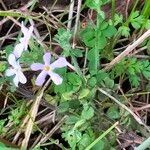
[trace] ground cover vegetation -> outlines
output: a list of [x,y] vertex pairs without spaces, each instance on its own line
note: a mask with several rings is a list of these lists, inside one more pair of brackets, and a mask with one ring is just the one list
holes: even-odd
[[46,150],[50,149],[75,150],[144,150],[150,148],[150,62],[150,0],[64,0],[38,0],[16,0],[12,1],[6,0],[1,0],[0,3],[0,105],[0,149],[16,150],[21,149]]

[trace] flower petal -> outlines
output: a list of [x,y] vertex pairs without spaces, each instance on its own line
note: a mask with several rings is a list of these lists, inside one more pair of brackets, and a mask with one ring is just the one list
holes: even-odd
[[63,57],[61,57],[58,59],[49,66],[53,69],[52,70],[56,68],[61,68],[67,66],[67,60]]
[[21,30],[24,35],[27,34],[28,30],[24,25],[22,21],[21,24]]
[[15,70],[13,69],[7,69],[5,73],[6,76],[11,76],[15,74]]
[[39,63],[35,63],[30,66],[33,71],[42,70],[44,66],[43,64]]
[[24,84],[28,81],[27,80],[24,74],[20,71],[19,70],[17,76],[18,74],[19,83],[20,81],[23,85]]
[[24,49],[24,45],[21,43],[20,43],[16,45],[14,49],[13,54],[17,57],[15,58],[19,58],[21,55]]
[[48,73],[50,76],[52,80],[56,85],[60,85],[62,83],[63,79],[57,74],[51,71],[48,72]]
[[45,65],[50,65],[51,54],[49,53],[45,53],[43,57],[43,58]]
[[14,83],[17,88],[18,86],[19,80],[17,75],[16,75],[13,80]]
[[32,24],[29,28],[28,33],[31,38],[33,30],[34,28]]
[[33,29],[33,25],[29,27],[29,29],[24,26],[23,22],[22,21],[21,30],[23,32],[24,36],[23,38],[19,38],[21,39],[19,40],[23,46],[23,49],[26,50],[27,50],[29,41],[30,37],[31,38],[34,27]]
[[13,66],[13,67],[17,67],[18,65],[14,54],[10,54],[8,57],[8,60],[9,64]]
[[22,44],[24,52],[25,51],[26,51],[28,47],[29,39],[25,37],[21,38],[20,39],[20,44]]
[[46,75],[47,77],[47,72],[46,71],[42,71],[38,76],[35,82],[36,85],[41,86],[42,86],[45,81]]

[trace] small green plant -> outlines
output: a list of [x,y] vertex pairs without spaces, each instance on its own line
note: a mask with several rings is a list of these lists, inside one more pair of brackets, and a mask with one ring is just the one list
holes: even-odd
[[6,119],[2,119],[4,120],[0,120],[0,134],[6,133],[5,132],[6,130],[5,129]]
[[25,114],[26,112],[25,108],[26,109],[24,102],[21,106],[16,108],[17,109],[12,109],[11,113],[8,117],[8,118],[11,123],[12,121],[14,125],[17,125],[21,123],[21,116],[22,118]]
[[68,117],[67,121],[65,123],[64,128],[63,126],[62,130],[64,133],[62,135],[69,144],[72,149],[77,149],[75,148],[80,147],[80,149],[83,149],[91,143],[94,135],[92,129],[90,127],[90,122],[88,122],[94,115],[94,109],[86,103],[84,104],[83,105],[83,111],[82,109],[81,114],[76,115],[72,115]]
[[[125,128],[126,130],[136,128],[132,126],[139,124],[134,120],[141,120],[134,111],[128,97],[133,96],[140,91],[149,92],[150,82],[150,64],[149,60],[150,48],[150,39],[146,40],[138,47],[140,48],[138,52],[146,57],[141,58],[135,57],[136,53],[129,55],[121,60],[109,70],[105,68],[115,57],[124,51],[124,47],[133,42],[146,30],[150,28],[149,10],[150,2],[146,0],[141,11],[136,8],[138,1],[136,2],[127,18],[115,11],[115,0],[85,0],[83,6],[91,10],[91,13],[95,14],[95,19],[88,18],[85,28],[78,28],[78,32],[74,34],[74,28],[71,31],[66,28],[58,28],[56,33],[51,39],[51,35],[45,36],[50,38],[50,43],[56,43],[49,46],[46,42],[38,41],[34,33],[34,28],[33,23],[28,29],[22,21],[21,28],[21,32],[24,36],[18,36],[16,44],[10,44],[3,48],[6,55],[4,61],[0,61],[0,88],[7,87],[2,93],[6,97],[6,101],[12,98],[6,95],[10,92],[15,104],[11,105],[7,111],[4,108],[4,116],[6,115],[7,119],[0,119],[0,135],[12,138],[14,135],[16,139],[16,130],[21,126],[26,127],[26,115],[30,119],[30,115],[34,115],[27,110],[34,108],[25,102],[24,95],[29,99],[36,100],[40,100],[49,104],[54,106],[54,112],[58,112],[53,117],[57,117],[56,122],[63,116],[66,116],[66,119],[60,128],[59,132],[66,143],[66,149],[75,150],[115,150],[117,144],[116,140],[118,131],[114,129],[119,121],[119,125],[120,130]],[[40,118],[40,121],[35,123],[37,134],[40,130],[42,136],[37,136],[43,138],[46,134],[41,130],[44,129],[46,123],[40,124],[41,114],[47,112],[46,108],[36,119]],[[108,18],[103,10],[103,6],[110,3],[112,1],[112,13]],[[60,48],[59,57],[52,48],[56,45]],[[31,98],[25,93],[26,89],[31,91]],[[42,139],[37,146],[39,150],[42,146]],[[129,91],[124,90],[124,84],[128,86]],[[36,108],[40,110],[46,107],[44,105]],[[145,98],[150,93],[146,93],[144,99],[141,95],[140,98],[145,100]],[[126,104],[130,104],[131,108],[126,109]],[[54,142],[49,139],[51,143],[58,144],[60,141]],[[106,94],[102,93],[99,89],[105,90]],[[38,19],[32,16],[31,20]],[[5,146],[0,143],[0,148]],[[46,133],[50,129],[46,127]],[[44,17],[42,13],[39,18]],[[44,21],[49,20],[45,17]],[[47,86],[47,80],[50,81]],[[38,101],[38,107],[41,101]],[[39,98],[40,91],[42,93]],[[19,93],[23,95],[16,95]],[[53,126],[55,121],[52,122]],[[63,145],[63,142],[59,146]]]
[[141,75],[139,74],[143,75],[148,81],[150,78],[150,65],[149,61],[139,61],[135,58],[127,58],[129,59],[125,59],[114,67],[111,73],[111,74],[113,77],[114,78],[119,77],[117,76],[122,76],[127,75],[132,86],[134,87],[138,87],[140,83],[141,80],[139,76]]

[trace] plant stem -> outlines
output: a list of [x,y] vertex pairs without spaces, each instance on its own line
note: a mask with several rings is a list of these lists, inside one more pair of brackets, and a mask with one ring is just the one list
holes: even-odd
[[146,0],[146,2],[145,3],[141,14],[145,16],[147,18],[149,18],[150,14],[150,0]]
[[97,19],[95,33],[96,40],[95,43],[94,54],[94,58],[93,58],[95,62],[93,63],[95,64],[94,69],[96,74],[98,71],[99,66],[100,64],[99,65],[100,60],[99,55],[99,44],[100,38],[98,34],[98,30],[100,26],[100,22],[99,18],[100,14],[100,8],[98,8],[97,11]]
[[111,13],[111,17],[114,24],[114,22],[115,10],[115,4],[116,6],[115,1],[116,0],[112,0],[112,4]]
[[107,130],[101,135],[93,142],[86,148],[85,149],[85,150],[89,150],[103,138],[116,127],[119,123],[120,122],[117,122],[114,124]]

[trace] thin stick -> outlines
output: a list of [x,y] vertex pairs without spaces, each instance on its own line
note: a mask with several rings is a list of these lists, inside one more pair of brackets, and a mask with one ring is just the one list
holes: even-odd
[[144,124],[140,118],[135,114],[126,106],[119,101],[114,97],[112,96],[108,93],[102,89],[100,88],[97,89],[102,93],[107,96],[120,106],[130,113],[135,119],[139,124],[144,125]]
[[133,108],[137,111],[140,111],[145,109],[149,109],[150,108],[150,104],[148,104],[146,105],[141,107]]
[[77,14],[76,18],[74,31],[73,40],[73,46],[72,46],[74,50],[75,44],[75,37],[78,29],[78,25],[80,17],[80,12],[81,8],[82,0],[78,0]]
[[74,0],[70,0],[71,2],[69,10],[69,14],[68,19],[67,29],[70,30],[71,28],[72,20],[74,8]]
[[150,36],[150,29],[146,32],[138,39],[131,45],[130,45],[119,55],[108,64],[104,69],[104,70],[108,70],[112,68],[115,64],[119,62],[126,56],[131,52],[138,46],[146,39]]

